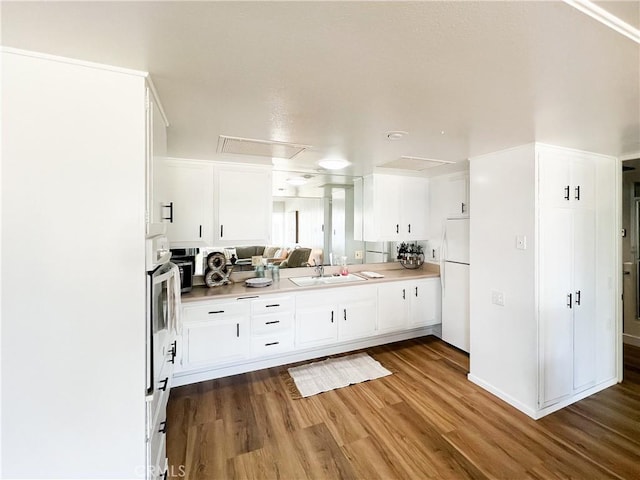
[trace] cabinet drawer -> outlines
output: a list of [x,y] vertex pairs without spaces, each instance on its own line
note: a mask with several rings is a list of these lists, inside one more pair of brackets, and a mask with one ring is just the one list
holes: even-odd
[[293,297],[277,297],[273,298],[264,298],[253,301],[251,306],[252,314],[255,315],[276,313],[293,311],[294,305]]
[[288,332],[286,333],[266,335],[253,337],[251,341],[251,356],[256,357],[273,355],[292,350],[294,346],[294,337],[292,332]]
[[215,320],[219,318],[237,315],[249,315],[250,307],[248,303],[238,301],[240,302],[234,302],[215,304],[209,304],[194,306],[183,307],[183,322],[206,321]]
[[253,316],[251,320],[251,332],[252,336],[276,333],[284,333],[292,331],[293,323],[293,312],[287,312],[279,314],[275,313],[273,314]]

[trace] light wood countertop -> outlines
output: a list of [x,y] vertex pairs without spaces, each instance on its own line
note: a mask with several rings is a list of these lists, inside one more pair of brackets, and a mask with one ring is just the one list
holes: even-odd
[[[234,298],[272,294],[306,292],[316,290],[343,288],[403,280],[439,277],[439,265],[427,263],[416,269],[407,269],[402,267],[397,263],[350,265],[349,271],[366,279],[361,282],[355,282],[301,287],[292,282],[289,278],[315,275],[314,269],[280,269],[280,280],[267,287],[256,288],[246,286],[244,280],[254,277],[253,272],[244,272],[232,273],[231,278],[234,283],[228,285],[215,287],[194,286],[191,292],[182,294],[181,299],[184,304],[202,301]],[[367,278],[358,273],[364,271],[370,271],[382,274],[385,278]],[[325,267],[325,275],[331,275],[338,272],[339,267]]]

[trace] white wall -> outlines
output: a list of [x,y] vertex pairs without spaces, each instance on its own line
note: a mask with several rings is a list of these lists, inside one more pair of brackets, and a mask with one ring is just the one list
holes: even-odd
[[145,85],[144,77],[11,53],[2,53],[2,235],[2,347],[2,452],[2,478],[132,478],[145,461],[145,273],[144,269]]
[[[532,144],[470,159],[470,196],[473,212],[470,218],[470,375],[501,391],[508,392],[516,402],[535,408],[537,403],[537,354],[536,347],[537,329],[535,297],[535,217],[535,196],[536,180],[534,146]],[[503,292],[505,306],[492,305],[492,291]],[[516,235],[526,235],[527,250],[516,250]]]

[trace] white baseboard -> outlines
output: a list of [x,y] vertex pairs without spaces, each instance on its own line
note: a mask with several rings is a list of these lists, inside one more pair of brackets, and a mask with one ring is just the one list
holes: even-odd
[[638,337],[631,335],[627,334],[623,334],[623,343],[624,343],[640,347],[640,337]]
[[176,387],[214,379],[293,363],[346,352],[424,336],[431,335],[439,325],[386,334],[372,337],[302,350],[296,350],[268,358],[250,359],[244,361],[217,367],[201,368],[197,370],[174,372],[172,386]]
[[468,380],[476,384],[527,415],[536,420],[572,404],[587,397],[618,383],[617,378],[613,378],[585,390],[552,405],[540,409],[533,408],[519,401],[500,390],[494,387],[481,379],[468,373]]

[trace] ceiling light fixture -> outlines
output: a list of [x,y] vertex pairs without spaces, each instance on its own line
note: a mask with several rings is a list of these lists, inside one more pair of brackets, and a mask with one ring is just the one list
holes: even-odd
[[319,161],[318,164],[321,167],[328,170],[340,170],[346,168],[351,163],[344,159],[336,157],[328,158]]
[[296,186],[301,186],[307,183],[307,179],[303,177],[299,176],[295,177],[287,178],[286,182],[291,185]]
[[640,44],[640,30],[623,21],[619,18],[610,13],[589,0],[564,0],[564,2],[605,25],[639,44]]
[[390,131],[388,132],[387,133],[387,138],[390,140],[397,140],[401,139],[409,133],[405,131]]

